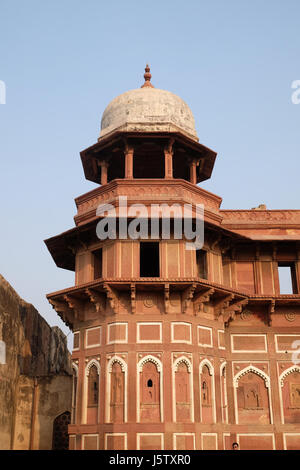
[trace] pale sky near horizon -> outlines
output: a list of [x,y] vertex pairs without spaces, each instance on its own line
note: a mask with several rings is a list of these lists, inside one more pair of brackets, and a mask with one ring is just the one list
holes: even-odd
[[33,0],[0,0],[0,80],[6,84],[6,104],[0,104],[0,159],[1,221],[0,272],[26,301],[33,303],[50,325],[58,325],[68,334],[67,329],[46,300],[45,294],[74,284],[74,274],[57,268],[42,241],[73,227],[76,210],[74,198],[97,186],[84,179],[79,152],[96,142],[100,128],[101,115],[109,102],[124,91],[142,86],[145,63],[150,63],[153,85],[171,91],[183,98],[192,109],[200,142],[218,152],[212,179],[200,185],[223,198],[222,208],[248,209],[264,202],[269,209],[299,209],[300,106],[292,103],[292,82],[300,79],[300,2],[296,0],[237,0],[137,1],[55,0],[44,2]]

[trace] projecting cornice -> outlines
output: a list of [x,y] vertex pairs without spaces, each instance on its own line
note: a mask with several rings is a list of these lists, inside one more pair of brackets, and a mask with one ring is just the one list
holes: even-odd
[[74,323],[84,321],[83,305],[92,305],[97,315],[119,315],[119,295],[124,293],[128,296],[129,313],[135,316],[136,312],[137,293],[155,291],[157,295],[161,295],[163,308],[162,314],[171,314],[172,294],[180,295],[180,304],[178,304],[178,313],[185,315],[201,316],[207,309],[209,305],[213,307],[215,319],[223,321],[225,328],[234,320],[237,314],[242,314],[246,306],[258,307],[265,312],[264,321],[267,326],[272,326],[272,316],[276,314],[277,308],[291,306],[300,308],[300,294],[296,295],[265,296],[251,294],[228,288],[212,282],[197,278],[129,278],[111,279],[105,278],[94,281],[48,294],[47,298],[58,314],[67,325],[73,328]]

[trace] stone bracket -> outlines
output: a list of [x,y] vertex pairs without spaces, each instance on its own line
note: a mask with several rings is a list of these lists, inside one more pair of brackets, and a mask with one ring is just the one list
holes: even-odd
[[61,318],[63,322],[65,322],[67,326],[72,326],[71,322],[68,321],[69,314],[71,317],[71,311],[66,302],[65,302],[58,300],[49,299],[48,298],[49,302],[53,308]]
[[72,296],[68,295],[64,295],[63,297],[67,304],[70,309],[73,310],[74,314],[74,317],[76,320],[83,321],[84,317],[83,304],[80,300],[77,299]]
[[275,311],[275,305],[276,303],[274,299],[272,299],[269,304],[268,306],[267,313],[266,322],[268,326],[272,326],[272,320],[271,316]]
[[194,293],[197,285],[194,283],[193,283],[186,289],[185,290],[182,295],[182,313],[185,314],[190,304],[193,299]]
[[103,296],[94,290],[92,289],[86,289],[85,292],[89,298],[90,302],[94,304],[95,308],[97,313],[104,313],[105,309],[104,301]]
[[248,299],[241,299],[243,300],[238,300],[234,302],[228,307],[224,310],[223,314],[223,318],[225,326],[226,327],[228,327],[230,322],[234,320],[237,313],[241,313],[243,309],[248,303]]
[[132,314],[135,314],[136,312],[136,285],[132,283],[130,286],[130,292],[131,308]]
[[214,294],[215,290],[214,288],[209,288],[204,291],[201,291],[194,295],[194,314],[197,315],[203,308],[204,303],[208,303],[209,302],[212,295]]
[[216,315],[217,318],[225,312],[225,308],[226,309],[229,307],[230,303],[234,298],[234,294],[228,294],[230,295],[226,295],[220,299],[215,302],[214,304]]
[[170,305],[170,286],[167,282],[164,286],[164,301],[165,313],[167,314],[169,313]]
[[114,313],[117,314],[118,312],[118,298],[113,289],[106,283],[104,283],[103,285],[104,291],[105,289],[107,299],[110,306]]

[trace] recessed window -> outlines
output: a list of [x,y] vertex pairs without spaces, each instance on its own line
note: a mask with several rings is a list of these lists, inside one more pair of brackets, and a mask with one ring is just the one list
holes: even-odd
[[93,256],[94,274],[94,279],[97,279],[102,278],[102,248],[99,249],[93,252]]
[[151,388],[153,385],[153,383],[151,379],[149,379],[147,383],[147,387]]
[[159,242],[140,242],[140,277],[160,277],[159,254]]
[[296,272],[295,265],[294,263],[278,263],[278,270],[280,290],[280,294],[296,294],[297,292]]
[[207,252],[204,250],[196,250],[196,256],[197,272],[197,276],[202,279],[207,279]]

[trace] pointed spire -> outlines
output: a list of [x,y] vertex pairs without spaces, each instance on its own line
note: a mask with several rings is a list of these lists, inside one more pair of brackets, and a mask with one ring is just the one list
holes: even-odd
[[145,72],[144,77],[145,81],[141,88],[145,87],[149,87],[154,88],[153,84],[150,81],[152,76],[150,72],[150,68],[148,64],[147,64],[145,68]]

